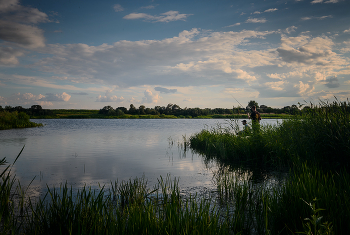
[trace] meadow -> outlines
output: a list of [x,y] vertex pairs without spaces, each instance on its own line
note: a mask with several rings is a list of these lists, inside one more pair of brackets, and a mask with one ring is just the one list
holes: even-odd
[[[221,167],[214,180],[217,190],[207,197],[200,195],[181,195],[177,179],[159,177],[157,185],[149,186],[143,177],[120,182],[114,182],[109,186],[102,186],[97,191],[87,187],[76,192],[65,184],[58,188],[48,188],[47,194],[34,202],[26,196],[27,187],[22,186],[11,171],[16,160],[20,160],[20,152],[14,163],[8,165],[4,158],[0,162],[1,167],[0,216],[0,231],[4,234],[151,234],[331,234],[348,234],[350,230],[349,220],[350,214],[350,178],[349,174],[350,108],[349,103],[340,102],[328,103],[323,102],[318,105],[313,105],[309,112],[284,120],[279,126],[265,126],[237,136],[239,122],[233,119],[230,126],[224,128],[219,126],[199,132],[183,142],[184,151],[194,150],[201,153],[206,161],[216,161]],[[286,176],[282,181],[275,184],[259,183],[255,182],[274,171],[286,172]]]

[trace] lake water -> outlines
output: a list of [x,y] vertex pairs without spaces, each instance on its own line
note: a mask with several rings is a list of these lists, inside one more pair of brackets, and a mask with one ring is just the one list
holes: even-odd
[[[0,158],[6,157],[8,162],[12,163],[22,148],[25,147],[20,157],[12,169],[23,186],[27,184],[35,177],[31,187],[38,193],[45,189],[47,185],[51,187],[66,182],[76,188],[86,185],[93,187],[104,184],[108,185],[116,180],[127,180],[132,178],[145,176],[150,186],[154,185],[160,176],[166,177],[168,173],[173,177],[179,178],[179,186],[188,191],[196,192],[201,190],[214,189],[213,180],[213,173],[218,169],[215,163],[205,164],[202,157],[189,151],[185,154],[178,144],[183,140],[183,136],[189,137],[203,129],[209,129],[218,125],[224,126],[228,124],[228,120],[218,119],[52,119],[32,120],[33,122],[44,123],[45,127],[35,128],[0,130]],[[276,124],[278,120],[265,120],[261,124]]]

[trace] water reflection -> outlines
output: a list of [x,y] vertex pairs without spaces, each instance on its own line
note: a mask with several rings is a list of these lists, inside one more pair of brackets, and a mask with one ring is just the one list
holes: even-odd
[[[202,119],[198,120],[185,119],[159,120],[117,120],[97,120],[93,119],[83,120],[32,120],[46,125],[41,128],[17,129],[0,131],[0,158],[5,157],[11,163],[25,144],[25,148],[13,170],[24,185],[36,177],[32,184],[33,188],[39,191],[45,188],[46,184],[51,186],[66,182],[77,187],[81,187],[85,185],[95,187],[99,184],[109,185],[111,181],[120,180],[127,180],[131,178],[146,176],[150,185],[157,182],[157,178],[169,174],[173,177],[179,177],[181,187],[189,190],[194,187],[215,188],[212,182],[213,178],[213,172],[220,171],[225,164],[209,159],[204,158],[195,152],[181,150],[181,143],[183,143],[183,136],[189,136],[202,130],[205,126],[228,125],[225,120]],[[255,178],[262,178],[258,174],[254,173]]]

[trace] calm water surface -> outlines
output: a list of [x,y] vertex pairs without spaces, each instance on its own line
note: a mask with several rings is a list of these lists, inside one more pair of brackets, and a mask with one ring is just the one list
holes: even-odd
[[[229,121],[220,119],[52,119],[45,119],[41,120],[31,120],[46,125],[40,128],[35,128],[4,130],[0,131],[0,158],[5,157],[11,164],[25,144],[25,148],[19,159],[14,166],[14,172],[23,185],[28,183],[35,177],[32,186],[39,191],[47,186],[56,186],[66,182],[74,187],[80,187],[84,185],[95,187],[100,183],[108,185],[111,181],[122,180],[144,176],[148,179],[149,185],[154,185],[160,176],[166,177],[168,173],[173,177],[179,177],[180,186],[188,190],[194,190],[203,188],[208,189],[214,188],[212,177],[217,168],[215,163],[205,164],[201,156],[189,152],[185,153],[177,146],[184,136],[188,137],[204,129],[215,127],[219,124],[225,126]],[[276,124],[278,120],[262,120],[262,124]]]

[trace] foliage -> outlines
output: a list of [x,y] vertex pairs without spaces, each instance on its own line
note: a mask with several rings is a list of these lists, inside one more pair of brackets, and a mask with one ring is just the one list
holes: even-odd
[[17,128],[24,128],[31,127],[42,126],[42,124],[38,124],[33,122],[30,122],[29,117],[27,114],[23,113],[24,112],[19,113],[16,111],[11,113],[7,111],[3,111],[5,112],[0,112],[0,130],[6,129]]

